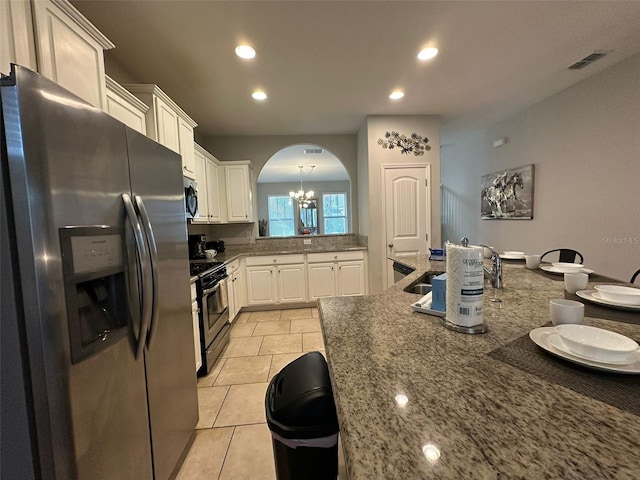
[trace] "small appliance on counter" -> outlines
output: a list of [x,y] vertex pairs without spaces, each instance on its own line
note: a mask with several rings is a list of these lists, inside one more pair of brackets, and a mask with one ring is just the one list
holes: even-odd
[[195,235],[189,235],[188,238],[189,255],[189,259],[202,259],[206,258],[206,236],[201,234],[197,234]]
[[212,241],[206,242],[206,249],[211,249],[216,251],[219,253],[221,253],[225,251],[224,241],[220,240],[215,240],[217,241]]

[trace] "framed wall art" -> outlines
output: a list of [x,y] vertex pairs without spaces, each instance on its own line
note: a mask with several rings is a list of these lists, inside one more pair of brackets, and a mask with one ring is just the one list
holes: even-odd
[[501,171],[481,176],[481,219],[509,219],[526,220],[533,219],[534,168],[533,164],[525,166]]

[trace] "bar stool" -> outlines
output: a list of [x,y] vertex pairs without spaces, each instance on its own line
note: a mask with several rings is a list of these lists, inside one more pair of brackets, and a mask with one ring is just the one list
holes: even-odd
[[540,261],[543,261],[543,258],[548,254],[556,252],[559,252],[559,262],[575,263],[576,257],[579,257],[579,263],[584,265],[584,259],[582,254],[575,250],[571,249],[566,249],[556,249],[550,250],[546,252],[541,256]]

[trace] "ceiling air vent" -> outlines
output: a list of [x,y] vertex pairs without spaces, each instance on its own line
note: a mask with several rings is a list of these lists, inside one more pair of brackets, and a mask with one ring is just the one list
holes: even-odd
[[321,154],[323,151],[323,149],[304,149],[304,154]]
[[576,70],[581,69],[585,67],[598,60],[606,55],[606,53],[600,52],[593,52],[570,66],[567,68]]

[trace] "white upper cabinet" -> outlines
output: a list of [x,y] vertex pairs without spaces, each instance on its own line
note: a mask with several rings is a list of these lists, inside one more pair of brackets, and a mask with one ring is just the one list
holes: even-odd
[[141,133],[146,135],[146,122],[145,117],[149,107],[108,76],[106,76],[107,96],[106,111],[112,116],[131,128]]
[[250,162],[247,161],[243,162],[224,162],[225,180],[227,203],[227,222],[253,222],[252,192],[251,187]]
[[147,136],[157,141],[168,148],[180,154],[182,158],[183,174],[190,178],[195,179],[195,169],[196,162],[194,154],[194,136],[193,131],[197,124],[155,84],[125,84],[124,87],[149,107],[146,116],[146,124]]
[[195,180],[197,184],[199,217],[191,219],[191,223],[208,223],[209,212],[208,201],[206,193],[207,189],[206,164],[205,151],[199,145],[194,144],[195,176]]
[[69,3],[65,0],[36,0],[31,2],[32,9],[38,71],[93,105],[106,111],[107,97],[103,51],[115,47],[112,43]]
[[10,72],[10,64],[15,63],[37,71],[35,40],[33,29],[32,20],[31,4],[23,0],[0,0],[0,72],[8,76]]
[[206,158],[207,197],[209,222],[219,223],[223,221],[222,212],[222,205],[220,191],[220,172],[221,168],[212,158]]

